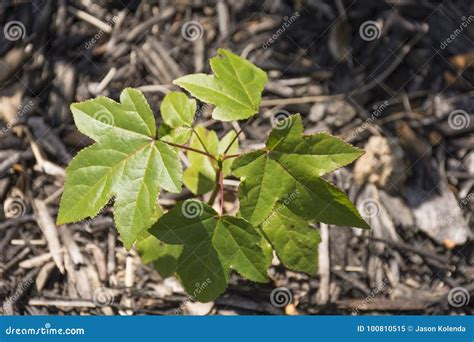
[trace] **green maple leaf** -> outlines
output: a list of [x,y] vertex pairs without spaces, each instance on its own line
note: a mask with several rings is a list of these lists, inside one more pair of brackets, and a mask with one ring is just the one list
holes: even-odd
[[[321,176],[357,159],[363,152],[337,138],[324,133],[312,135],[303,135],[302,119],[298,114],[289,117],[272,131],[267,141],[266,148],[245,154],[236,159],[232,165],[233,173],[242,179],[239,190],[240,210],[242,216],[255,226],[260,225],[282,261],[290,268],[314,274],[317,265],[312,250],[319,239],[316,231],[308,230],[308,221],[317,221],[332,224],[368,228],[367,224],[361,217],[345,193],[321,178]],[[307,239],[300,238],[307,235]]]
[[236,159],[232,165],[233,173],[242,179],[239,195],[242,215],[254,225],[258,225],[269,216],[275,204],[286,196],[295,194],[288,204],[289,208],[300,216],[306,219],[312,219],[327,223],[342,225],[351,225],[367,229],[367,224],[362,219],[346,195],[334,186],[323,180],[320,176],[350,163],[359,157],[363,152],[337,138],[324,133],[312,135],[303,135],[302,121],[300,115],[292,115],[282,123],[286,127],[273,129],[267,141],[266,149],[254,151],[243,155]]
[[218,56],[210,59],[210,65],[215,75],[209,75],[200,73],[184,76],[172,82],[189,91],[195,97],[204,102],[212,104],[216,106],[211,116],[216,120],[227,121],[245,119],[250,117],[258,112],[258,108],[261,101],[261,94],[267,81],[267,76],[265,72],[245,59],[226,50],[222,49],[218,49]]
[[177,271],[179,256],[181,255],[183,247],[178,245],[173,245],[167,244],[157,239],[152,235],[147,232],[143,236],[136,244],[136,247],[141,257],[142,262],[146,264],[151,263],[163,278],[169,277]]
[[161,115],[163,122],[159,130],[160,139],[172,142],[176,144],[185,144],[191,136],[192,132],[192,124],[194,119],[194,115],[196,111],[196,100],[188,98],[185,94],[178,92],[173,92],[166,95],[160,106]]
[[[168,277],[175,273],[177,269],[178,261],[180,255],[182,251],[182,246],[167,244],[157,239],[147,231],[143,231],[139,236],[136,244],[136,248],[140,256],[143,263],[147,264],[151,263],[160,274],[164,278]],[[160,205],[157,205],[154,215],[150,218],[149,227],[151,227],[163,214],[163,210]]]
[[318,230],[309,226],[307,221],[299,217],[293,213],[282,203],[277,203],[272,213],[266,220],[262,222],[261,226],[265,236],[271,243],[276,252],[279,259],[285,266],[293,270],[304,272],[313,275],[317,274],[318,264],[318,246],[321,240]]
[[158,133],[160,140],[170,142],[175,144],[184,145],[188,142],[192,134],[192,130],[187,127],[183,127],[171,128],[164,123],[159,127]]
[[127,88],[121,94],[119,103],[104,97],[100,97],[71,105],[75,123],[79,130],[97,142],[93,145],[80,151],[66,169],[66,180],[57,220],[59,224],[78,221],[87,217],[93,217],[114,197],[114,216],[117,228],[126,247],[130,248],[140,233],[147,228],[156,210],[156,204],[160,187],[171,192],[181,192],[182,167],[177,152],[161,141],[156,140],[156,126],[154,116],[143,94],[135,89]]
[[252,281],[263,282],[267,281],[267,269],[269,265],[268,255],[263,249],[261,235],[245,220],[241,218],[228,216],[219,216],[208,204],[195,200],[188,200],[178,204],[155,223],[150,230],[151,234],[161,241],[174,245],[184,245],[183,250],[178,261],[177,273],[188,293],[200,301],[209,301],[214,299],[224,292],[227,286],[229,272],[231,268]]
[[[191,151],[187,151],[187,155],[191,164],[184,172],[183,177],[183,182],[185,186],[195,194],[203,194],[212,190],[215,183],[217,165],[216,161],[211,159],[207,156]],[[217,134],[213,131],[209,131],[200,125],[195,127],[195,133],[191,138],[189,146],[199,150],[204,150],[201,141],[205,145],[208,152],[212,155],[216,157],[222,154],[235,137],[236,133],[232,131],[228,133],[219,141]],[[222,169],[224,177],[230,174],[230,168],[232,161],[229,159],[223,161]],[[237,153],[239,146],[236,138],[227,152],[229,154]]]
[[[362,151],[326,133],[304,135],[302,118],[297,114],[279,122],[269,135],[265,148],[242,155],[231,162],[239,147],[235,132],[230,132],[220,139],[215,132],[200,126],[192,128],[197,102],[179,91],[166,95],[160,106],[162,122],[158,130],[151,109],[142,93],[128,87],[122,92],[119,103],[104,97],[70,105],[75,123],[81,132],[95,140],[95,144],[80,151],[66,169],[66,180],[58,214],[58,224],[72,222],[96,215],[110,200],[114,198],[114,216],[117,228],[127,249],[135,243],[143,262],[152,264],[164,278],[176,273],[191,297],[200,301],[213,300],[226,290],[231,269],[252,281],[265,282],[274,251],[282,263],[291,269],[315,275],[317,270],[319,231],[313,226],[315,222],[369,228],[344,192],[322,178],[326,174],[352,162],[361,155]],[[257,112],[267,77],[266,73],[248,61],[220,48],[217,56],[210,60],[213,75],[197,74],[182,77],[174,82],[201,100],[214,105],[213,118],[225,121],[249,118]],[[182,201],[165,214],[157,202],[161,189],[176,193],[181,192],[181,181],[195,194],[203,194],[218,186],[217,171],[227,177],[231,172],[241,180],[239,190],[240,210],[236,217],[218,215],[209,205],[197,200]],[[183,174],[177,148],[186,150],[190,165]]]
[[173,92],[166,95],[162,102],[160,106],[160,110],[163,121],[171,128],[177,128],[183,126],[191,128],[193,122],[195,111],[196,113],[196,100],[188,98],[185,94],[178,92]]

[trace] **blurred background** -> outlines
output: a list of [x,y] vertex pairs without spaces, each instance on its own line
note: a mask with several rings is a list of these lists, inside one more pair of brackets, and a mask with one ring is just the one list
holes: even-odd
[[[4,0],[0,7],[0,314],[171,314],[291,314],[472,314],[473,275],[474,141],[474,3],[467,0],[440,1],[416,0],[200,1],[181,1]],[[151,265],[143,265],[136,251],[126,252],[117,236],[110,206],[93,219],[57,228],[55,220],[64,181],[64,169],[79,150],[93,143],[74,128],[69,103],[103,95],[117,99],[123,87],[137,87],[145,93],[159,122],[159,104],[166,93],[178,89],[170,82],[187,73],[210,72],[208,60],[222,46],[249,59],[270,74],[259,116],[245,127],[239,143],[243,151],[261,147],[277,118],[301,112],[308,134],[326,130],[367,151],[354,165],[335,171],[328,179],[347,192],[371,227],[370,231],[323,225],[318,226],[323,240],[319,248],[319,276],[313,277],[285,270],[275,258],[268,284],[252,284],[233,273],[228,291],[213,303],[194,303],[174,277],[162,279]],[[209,106],[201,106],[199,122],[222,135],[240,125],[212,121]],[[227,180],[226,210],[237,209],[237,179]],[[179,195],[164,194],[158,202],[166,208],[190,195],[185,191]]]

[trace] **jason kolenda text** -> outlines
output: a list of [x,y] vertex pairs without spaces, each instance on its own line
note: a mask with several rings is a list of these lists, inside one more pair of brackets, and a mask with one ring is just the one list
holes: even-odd
[[463,332],[467,331],[465,327],[461,325],[457,326],[443,325],[439,325],[437,326],[416,326],[414,332]]

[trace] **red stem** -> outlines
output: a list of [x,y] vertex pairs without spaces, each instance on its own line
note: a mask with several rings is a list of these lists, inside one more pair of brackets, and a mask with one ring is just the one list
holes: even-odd
[[198,139],[201,145],[204,149],[206,153],[210,153],[209,152],[205,145],[203,141],[197,132],[194,127],[191,127],[192,131]]
[[222,158],[222,160],[230,159],[231,158],[235,158],[241,156],[241,154],[230,154],[228,155],[224,155]]
[[220,198],[221,216],[224,212],[224,185],[223,181],[224,179],[222,170],[219,170],[219,174],[220,190]]
[[163,140],[159,140],[162,141],[164,143],[169,145],[172,146],[195,152],[206,156],[214,160],[216,160],[216,158],[212,155],[211,154],[204,151],[200,150],[190,147],[183,145],[173,143]]

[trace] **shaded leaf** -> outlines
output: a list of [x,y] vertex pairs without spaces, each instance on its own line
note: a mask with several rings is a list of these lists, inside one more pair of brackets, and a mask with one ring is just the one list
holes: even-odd
[[272,213],[262,224],[262,228],[266,237],[274,248],[280,261],[287,267],[295,271],[299,271],[314,275],[317,273],[318,261],[318,246],[321,240],[318,230],[309,226],[307,221],[294,214],[283,204],[277,204]]
[[146,233],[145,237],[139,240],[136,245],[137,250],[141,257],[142,262],[146,264],[151,263],[163,278],[169,277],[177,271],[178,260],[182,252],[182,246],[176,245],[170,245],[156,239],[153,235]]
[[[169,277],[177,271],[178,259],[182,251],[182,246],[165,244],[165,243],[157,239],[147,231],[142,231],[139,236],[136,244],[136,248],[140,256],[142,262],[146,264],[152,263],[155,268],[163,278]],[[153,225],[163,214],[163,210],[160,205],[157,204],[155,212],[149,222],[149,226]]]
[[195,297],[201,301],[208,301],[216,298],[227,288],[229,269],[233,268],[243,276],[254,281],[264,282],[267,278],[266,270],[269,265],[268,260],[261,247],[261,236],[245,219],[227,216],[219,216],[208,204],[195,200],[189,200],[180,203],[160,218],[150,231],[156,238],[169,244],[183,245],[184,248],[178,263],[178,273],[188,293],[195,293],[196,284],[208,283],[208,286]]
[[361,217],[351,202],[343,192],[319,177],[353,161],[362,154],[361,150],[351,146],[339,139],[324,133],[306,136],[302,135],[302,123],[299,114],[287,118],[282,127],[273,129],[267,141],[267,148],[245,154],[235,160],[232,166],[233,171],[236,176],[241,177],[241,185],[239,191],[239,196],[242,216],[254,225],[258,225],[269,216],[278,201],[285,202],[289,209],[305,220],[315,220],[331,224],[346,225],[364,228],[368,228],[367,224]]

